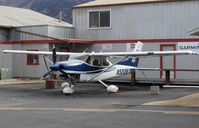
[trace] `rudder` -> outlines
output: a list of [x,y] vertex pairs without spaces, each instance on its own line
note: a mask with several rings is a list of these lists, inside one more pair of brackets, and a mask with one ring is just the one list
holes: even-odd
[[[119,62],[116,64],[129,66],[137,67],[138,66],[139,58],[129,58],[129,59]],[[134,52],[138,52],[142,51],[143,45],[143,43],[139,41],[136,43],[134,50],[132,51]]]

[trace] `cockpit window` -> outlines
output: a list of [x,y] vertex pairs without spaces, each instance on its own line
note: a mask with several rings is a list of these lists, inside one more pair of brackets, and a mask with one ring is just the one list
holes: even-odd
[[88,64],[96,66],[108,66],[109,64],[106,59],[107,58],[102,57],[104,58],[100,57],[88,57],[86,61]]
[[86,61],[86,63],[91,64],[91,57],[89,56]]

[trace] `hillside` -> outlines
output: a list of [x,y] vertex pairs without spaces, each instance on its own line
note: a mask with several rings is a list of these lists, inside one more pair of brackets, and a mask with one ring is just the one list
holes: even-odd
[[0,3],[0,5],[3,5],[16,7],[32,9],[33,10],[44,14],[55,18],[59,18],[59,13],[61,10],[62,14],[63,20],[70,23],[72,22],[72,6],[73,6],[84,3],[91,1],[94,1],[92,0],[1,0]]

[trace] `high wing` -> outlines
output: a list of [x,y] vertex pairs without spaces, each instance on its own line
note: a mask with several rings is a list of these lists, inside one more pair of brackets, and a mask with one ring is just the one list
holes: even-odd
[[[50,51],[30,51],[16,50],[4,50],[1,52],[6,53],[10,53],[23,54],[27,54],[42,55],[50,55],[54,54]],[[78,53],[64,52],[56,52],[56,55],[63,56],[79,55],[77,54],[81,55],[85,55],[85,53]]]
[[115,52],[99,53],[90,53],[90,56],[108,56],[106,57],[111,56],[125,56],[134,57],[138,57],[153,56],[161,56],[176,55],[194,55],[197,53],[190,51],[141,51],[139,52]]
[[[55,53],[59,56],[75,56],[79,57],[84,56],[97,56],[95,57],[99,56],[103,57],[116,56],[121,56],[138,57],[155,56],[160,56],[177,55],[194,55],[197,53],[190,51],[142,51],[138,52],[111,52],[97,53],[93,52],[89,53],[81,53],[65,52],[57,52]],[[11,53],[22,54],[26,54],[43,55],[50,55],[54,54],[52,52],[44,51],[29,51],[13,50],[3,50],[3,53]]]

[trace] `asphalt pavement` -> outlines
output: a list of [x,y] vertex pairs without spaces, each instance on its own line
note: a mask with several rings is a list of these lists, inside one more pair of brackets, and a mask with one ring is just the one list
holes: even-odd
[[[15,83],[0,85],[0,128],[73,128],[107,128],[156,128],[154,127],[163,128],[199,128],[199,107],[195,106],[196,107],[179,106],[157,105],[144,105],[144,104],[153,102],[178,99],[187,96],[199,93],[199,88],[182,88],[177,87],[171,88],[160,88],[160,95],[150,95],[150,88],[145,86],[135,86],[133,87],[128,85],[118,84],[120,89],[118,93],[114,94],[109,94],[106,92],[106,88],[97,83],[79,83],[74,87],[75,93],[71,95],[64,95],[61,88],[55,89],[45,89],[45,84],[40,82],[33,84],[34,83],[13,84]],[[194,102],[197,102],[198,97],[195,97]]]

